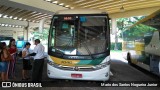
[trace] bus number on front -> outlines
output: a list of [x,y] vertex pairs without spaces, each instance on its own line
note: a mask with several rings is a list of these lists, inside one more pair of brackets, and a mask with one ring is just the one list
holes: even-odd
[[72,64],[72,61],[61,61],[61,64]]
[[72,20],[72,17],[64,17],[64,20]]

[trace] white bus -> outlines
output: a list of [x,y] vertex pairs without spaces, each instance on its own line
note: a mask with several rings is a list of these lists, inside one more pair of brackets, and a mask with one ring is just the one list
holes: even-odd
[[69,10],[59,11],[54,14],[52,19],[51,22],[49,33],[48,44],[48,56],[47,73],[49,78],[60,79],[84,80],[103,81],[105,81],[109,79],[110,66],[110,34],[109,21],[109,17],[107,13],[103,11],[99,10],[83,9],[73,9]]
[[[159,76],[160,76],[160,22],[160,9],[152,14],[141,20],[132,26],[131,27],[129,31],[133,33],[135,32],[138,33],[139,31],[139,36],[134,36],[129,38],[129,37],[125,39],[129,39],[124,41],[122,47],[123,50],[127,60],[128,60],[129,64],[133,64],[138,66],[151,72]],[[139,27],[138,29],[136,28]],[[143,34],[142,32],[143,30]]]

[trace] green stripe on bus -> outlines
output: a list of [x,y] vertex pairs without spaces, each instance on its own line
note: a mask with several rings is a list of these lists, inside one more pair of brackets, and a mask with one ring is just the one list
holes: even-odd
[[92,60],[80,60],[80,62],[75,65],[98,65],[106,58],[104,57],[100,58],[99,58]]

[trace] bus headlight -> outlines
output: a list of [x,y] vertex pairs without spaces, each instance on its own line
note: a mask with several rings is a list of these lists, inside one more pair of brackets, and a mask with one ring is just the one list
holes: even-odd
[[107,61],[107,62],[99,64],[99,65],[94,66],[95,69],[101,69],[107,67],[109,64],[110,66],[110,61]]
[[54,63],[53,61],[48,60],[48,62],[47,63],[52,66],[54,67],[58,67],[59,65]]
[[54,66],[54,63],[53,62],[48,60],[48,64],[52,66]]

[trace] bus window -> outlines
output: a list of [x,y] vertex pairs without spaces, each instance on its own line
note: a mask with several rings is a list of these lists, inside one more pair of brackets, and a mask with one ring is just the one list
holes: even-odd
[[153,34],[154,33],[148,33],[144,35],[144,41],[146,47],[151,41]]

